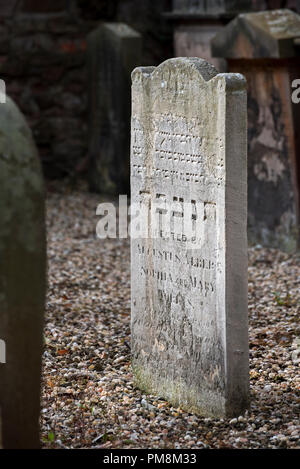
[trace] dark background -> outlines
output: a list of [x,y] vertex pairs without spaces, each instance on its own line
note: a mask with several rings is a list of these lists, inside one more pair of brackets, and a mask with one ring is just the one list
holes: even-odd
[[[161,14],[172,10],[172,0],[0,0],[0,77],[6,81],[8,94],[16,101],[27,118],[38,146],[46,178],[58,178],[78,173],[85,168],[87,149],[87,100],[88,78],[86,70],[86,36],[102,21],[123,21],[143,34],[143,65],[156,65],[173,55],[173,22]],[[264,1],[252,0],[253,9],[268,9],[288,7],[300,10],[300,0],[268,0]]]
[[87,151],[87,96],[88,78],[86,70],[86,36],[102,21],[119,21],[127,23],[143,34],[144,43],[143,54],[143,65],[155,65],[172,56],[172,29],[170,23],[162,18],[161,12],[171,10],[171,0],[25,0],[0,0],[0,77],[5,80],[8,94],[16,101],[27,118],[38,146],[46,178],[58,178],[74,173],[84,165]]

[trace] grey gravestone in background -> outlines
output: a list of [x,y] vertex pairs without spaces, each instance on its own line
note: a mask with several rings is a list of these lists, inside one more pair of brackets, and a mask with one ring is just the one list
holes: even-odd
[[131,90],[131,72],[141,62],[141,35],[125,24],[121,23],[104,23],[88,36],[88,78],[89,100],[89,181],[90,189],[97,192],[114,194],[125,193],[129,191],[130,127]]
[[249,11],[253,6],[251,0],[186,0],[173,0],[173,11],[178,14],[183,13],[187,15],[189,14],[208,15],[216,16],[222,14],[227,14],[227,15],[239,13],[241,11]]
[[246,75],[248,88],[248,236],[250,244],[257,244],[294,253],[300,246],[300,209],[299,205],[300,179],[299,163],[300,147],[299,129],[300,113],[300,105],[292,102],[293,80],[300,78],[300,52],[294,42],[300,35],[300,15],[287,9],[240,14],[212,39],[212,51],[215,56],[227,59],[229,69],[232,73],[238,71]]
[[[246,82],[241,74],[217,74],[216,69],[203,60],[196,58],[179,58],[168,60],[157,67],[138,68],[132,73],[133,86],[131,164],[132,203],[139,205],[146,204],[152,214],[148,227],[150,233],[156,215],[160,216],[158,237],[132,238],[131,252],[132,256],[132,360],[137,383],[142,389],[168,399],[174,404],[203,415],[222,416],[238,415],[248,407],[248,332],[247,309],[247,239],[246,230],[247,214],[246,133]],[[180,221],[186,205],[192,207],[191,216],[200,228],[195,241],[182,235]],[[162,220],[172,203],[179,208],[169,210],[172,224],[168,233]]]
[[44,209],[44,188],[38,154],[29,128],[23,116],[11,99],[7,98],[6,104],[0,104],[0,277],[0,338],[6,344],[6,364],[0,363],[0,403],[2,418],[2,443],[5,448],[38,448],[39,443],[40,382],[46,272],[46,255]]

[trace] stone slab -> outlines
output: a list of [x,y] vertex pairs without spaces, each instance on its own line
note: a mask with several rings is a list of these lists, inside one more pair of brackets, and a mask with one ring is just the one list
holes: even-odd
[[[200,58],[178,58],[168,60],[157,67],[137,68],[132,75],[131,198],[132,204],[149,215],[140,232],[131,225],[132,351],[132,364],[138,386],[150,393],[163,397],[189,411],[208,416],[228,416],[239,415],[247,408],[249,398],[248,361],[247,282],[247,156],[246,81],[241,74],[218,74],[214,67]],[[182,220],[190,219],[193,231],[190,237],[184,234]]]

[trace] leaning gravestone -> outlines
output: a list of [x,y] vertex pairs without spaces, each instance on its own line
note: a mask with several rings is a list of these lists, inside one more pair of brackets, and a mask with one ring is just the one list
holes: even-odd
[[246,225],[247,221],[246,125],[246,82],[241,74],[218,74],[213,66],[198,58],[177,58],[168,60],[156,68],[150,67],[135,69],[132,75],[133,108],[132,113],[131,167],[132,213],[136,214],[131,227],[132,281],[132,338],[133,368],[137,383],[142,389],[165,398],[187,410],[209,416],[235,416],[244,411],[248,405],[247,247]]
[[46,270],[45,228],[44,217],[44,195],[43,180],[37,151],[33,141],[31,132],[23,116],[10,98],[6,97],[6,104],[0,104],[0,280],[0,336],[5,354],[5,363],[0,363],[0,402],[2,426],[2,443],[5,448],[39,448],[40,380]]
[[129,190],[130,147],[131,71],[140,63],[141,53],[141,35],[124,23],[104,23],[88,36],[88,79],[89,101],[89,183],[90,189],[97,192],[114,194],[125,193]]

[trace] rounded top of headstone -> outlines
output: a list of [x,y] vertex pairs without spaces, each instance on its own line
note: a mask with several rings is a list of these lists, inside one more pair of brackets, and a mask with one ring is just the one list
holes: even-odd
[[149,78],[154,75],[177,71],[180,73],[184,73],[188,71],[198,72],[200,77],[205,81],[208,81],[215,77],[218,73],[215,67],[203,59],[196,57],[177,57],[166,60],[156,67],[139,67],[132,71],[132,81],[138,79],[138,77]]
[[15,172],[21,171],[27,166],[31,166],[35,168],[39,165],[39,161],[37,149],[33,139],[31,130],[24,116],[15,103],[9,96],[6,96],[5,103],[0,103],[0,156],[1,166],[7,166],[14,167]]

